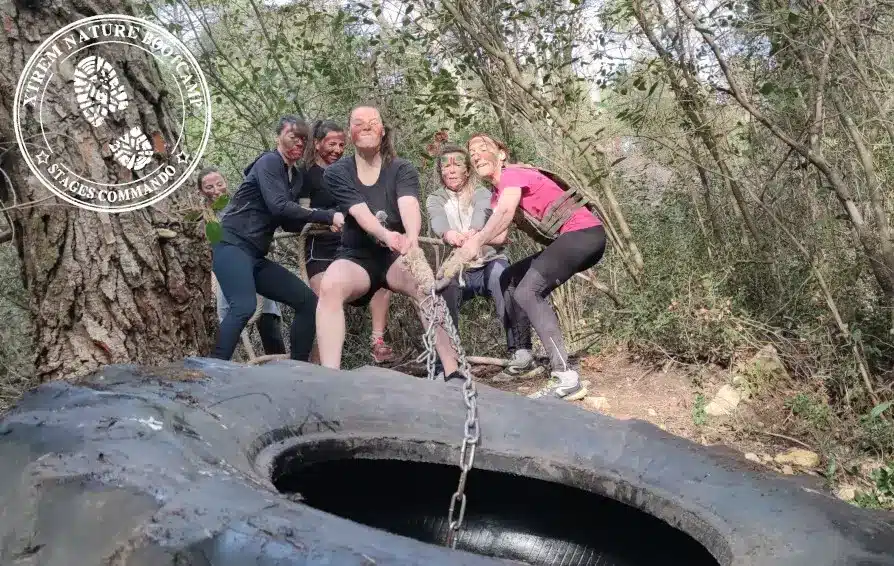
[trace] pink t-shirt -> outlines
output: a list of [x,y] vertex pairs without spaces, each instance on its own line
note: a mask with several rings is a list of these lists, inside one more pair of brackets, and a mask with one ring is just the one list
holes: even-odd
[[[502,192],[506,187],[520,187],[522,191],[519,206],[526,212],[541,221],[545,212],[552,202],[562,196],[564,192],[557,184],[534,168],[507,166],[502,171],[499,181],[494,188],[491,201],[491,206],[495,207]],[[601,224],[600,220],[585,207],[580,207],[573,214],[559,229],[559,234],[597,226]]]

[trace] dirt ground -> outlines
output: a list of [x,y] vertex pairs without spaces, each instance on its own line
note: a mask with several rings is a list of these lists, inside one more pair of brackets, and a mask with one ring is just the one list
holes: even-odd
[[[728,370],[717,367],[694,367],[668,362],[658,366],[650,366],[635,359],[626,351],[619,350],[597,356],[586,356],[579,360],[581,378],[588,390],[588,396],[573,404],[620,419],[639,419],[650,422],[671,433],[705,445],[721,445],[738,452],[740,456],[781,474],[793,474],[812,477],[803,479],[833,494],[841,487],[825,479],[827,463],[825,459],[814,467],[784,465],[774,461],[775,457],[792,449],[805,449],[822,455],[822,450],[806,441],[786,434],[785,415],[776,407],[769,407],[762,403],[742,402],[732,415],[712,416],[705,414],[704,407],[722,385],[730,382],[731,376]],[[479,382],[510,392],[527,395],[546,383],[546,371],[530,379],[518,378],[506,380],[496,367],[479,367],[474,370]],[[876,467],[882,463],[861,461],[861,467]]]
[[[696,427],[693,416],[693,408],[698,391],[687,372],[670,364],[658,368],[645,366],[631,359],[627,353],[616,352],[608,355],[584,357],[580,361],[581,378],[588,390],[588,396],[581,400],[571,402],[586,409],[596,411],[620,419],[634,418],[648,421],[674,434],[708,444],[703,427]],[[520,378],[505,382],[498,371],[491,371],[481,377],[481,382],[503,390],[524,395],[530,394],[545,383],[546,376],[545,372],[530,379]]]

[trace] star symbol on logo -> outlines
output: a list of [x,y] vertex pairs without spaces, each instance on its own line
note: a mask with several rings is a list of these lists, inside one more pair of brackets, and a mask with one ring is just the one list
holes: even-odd
[[45,164],[48,162],[48,158],[49,156],[46,152],[42,150],[39,154],[36,155],[37,163],[40,164]]
[[176,156],[177,158],[177,162],[180,163],[184,163],[188,161],[189,160],[189,156],[185,151],[181,150]]

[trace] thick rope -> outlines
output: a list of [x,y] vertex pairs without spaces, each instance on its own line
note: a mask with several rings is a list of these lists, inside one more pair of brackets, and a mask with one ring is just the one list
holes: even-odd
[[[433,284],[436,289],[443,288],[450,279],[465,266],[454,258],[455,251],[448,256],[443,269],[444,275],[442,279],[437,279],[423,252],[420,248],[416,248],[401,259],[426,295],[430,293]],[[284,232],[273,235],[275,239],[297,238],[297,248],[296,252],[299,269],[299,276],[304,283],[310,285],[306,267],[305,243],[308,236],[332,233],[328,226],[320,224],[306,224],[299,233],[291,232]],[[502,366],[508,365],[508,361],[504,359],[486,357],[468,356],[467,360],[471,363]],[[288,359],[288,355],[268,355],[257,357],[251,355],[248,364],[255,365],[273,360]],[[440,238],[419,237],[418,242],[434,246],[436,250],[446,245]]]
[[309,285],[309,279],[306,264],[305,250],[307,237],[312,231],[313,235],[329,233],[331,231],[324,225],[307,223],[302,229],[298,236],[297,244],[297,248],[299,276],[304,283]]

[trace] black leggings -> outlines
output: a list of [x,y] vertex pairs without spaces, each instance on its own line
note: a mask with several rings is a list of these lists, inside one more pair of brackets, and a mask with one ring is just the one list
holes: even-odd
[[501,274],[500,283],[504,298],[507,317],[514,330],[513,334],[519,349],[531,349],[531,326],[532,324],[550,357],[552,369],[560,372],[567,368],[567,354],[557,316],[547,297],[555,289],[577,273],[584,271],[597,264],[604,254],[606,243],[605,230],[601,225],[562,234],[543,250],[511,265]]
[[242,331],[256,310],[257,294],[292,307],[295,311],[290,333],[291,359],[308,361],[315,336],[315,318],[317,298],[310,288],[295,275],[282,266],[263,257],[255,257],[240,247],[224,242],[213,245],[213,269],[224,296],[229,304],[229,310],[221,322],[217,342],[210,357],[229,360],[232,356]]
[[256,325],[259,333],[264,351],[265,355],[280,354],[285,354],[287,351],[283,341],[281,329],[281,317],[272,313],[262,313],[257,321]]

